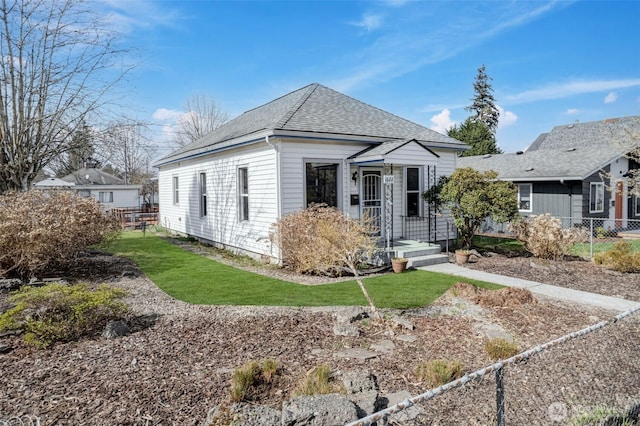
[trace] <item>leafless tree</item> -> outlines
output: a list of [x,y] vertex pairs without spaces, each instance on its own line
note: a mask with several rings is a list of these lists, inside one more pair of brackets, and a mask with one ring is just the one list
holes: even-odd
[[116,62],[124,52],[115,46],[116,34],[110,31],[106,21],[96,16],[83,0],[0,0],[0,193],[9,190],[27,190],[35,177],[53,158],[75,148],[73,135],[83,124],[88,116],[104,108],[107,103],[107,94],[128,70]]
[[178,120],[178,130],[175,139],[175,144],[181,147],[186,145],[199,139],[227,122],[229,118],[227,113],[223,111],[213,97],[209,97],[205,95],[194,95],[185,102],[185,114]]
[[146,124],[131,120],[121,120],[101,132],[95,155],[106,165],[110,165],[113,170],[118,170],[126,184],[145,184],[151,176],[149,170],[154,151],[146,135],[148,131]]

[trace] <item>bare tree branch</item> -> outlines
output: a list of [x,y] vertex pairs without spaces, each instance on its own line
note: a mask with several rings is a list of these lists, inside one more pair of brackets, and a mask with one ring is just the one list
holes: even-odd
[[178,124],[179,129],[174,141],[177,146],[182,147],[197,140],[206,135],[227,122],[229,118],[227,113],[221,110],[214,98],[203,95],[196,95],[189,98],[185,104],[185,114],[179,119]]

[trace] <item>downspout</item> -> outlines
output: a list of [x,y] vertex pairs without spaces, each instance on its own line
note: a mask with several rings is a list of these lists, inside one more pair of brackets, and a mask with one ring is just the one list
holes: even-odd
[[[269,135],[265,135],[265,143],[274,149],[276,156],[276,190],[277,218],[275,219],[280,220],[282,217],[282,209],[281,186],[281,157],[279,148],[279,144],[274,144],[269,140]],[[282,260],[280,248],[278,246],[278,251],[276,256],[279,264]],[[272,254],[273,252],[273,245],[272,247]]]

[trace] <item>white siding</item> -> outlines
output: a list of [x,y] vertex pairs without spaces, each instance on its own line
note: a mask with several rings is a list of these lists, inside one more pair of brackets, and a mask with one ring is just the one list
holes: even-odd
[[340,208],[347,213],[350,211],[349,200],[352,182],[350,178],[350,171],[346,161],[348,157],[364,149],[368,145],[362,144],[353,144],[324,142],[320,143],[306,143],[302,141],[286,141],[281,144],[282,214],[285,215],[305,208],[305,169],[304,162],[310,160],[324,160],[339,163],[342,180],[339,185]]
[[[272,225],[277,219],[277,194],[276,153],[273,147],[263,144],[248,149],[238,149],[210,156],[161,167],[159,175],[160,210],[160,224],[174,231],[188,234],[231,249],[239,249],[259,255],[272,255],[268,239],[269,231]],[[238,210],[238,202],[237,171],[239,167],[247,167],[249,180],[249,221],[240,221]],[[200,173],[206,173],[207,189],[207,216],[200,218],[200,196],[199,183]],[[179,204],[173,204],[173,176],[179,176]]]

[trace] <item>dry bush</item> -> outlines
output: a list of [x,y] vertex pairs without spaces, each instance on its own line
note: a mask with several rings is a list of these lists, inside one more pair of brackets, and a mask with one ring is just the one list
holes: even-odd
[[496,360],[504,360],[518,354],[518,348],[515,343],[505,339],[499,338],[495,338],[487,341],[484,347],[486,352],[491,359]]
[[376,248],[376,239],[372,236],[375,232],[372,221],[367,219],[360,220],[348,217],[336,208],[329,207],[324,204],[316,204],[304,210],[287,215],[276,224],[270,238],[280,249],[284,266],[294,269],[297,273],[308,273],[326,275],[341,275],[345,267],[351,269],[350,262],[356,266],[368,258]]
[[416,372],[417,379],[426,383],[429,387],[434,388],[450,382],[459,378],[462,377],[462,365],[460,361],[438,360],[433,360],[428,362],[424,362],[418,365]]
[[294,395],[299,396],[304,395],[308,396],[317,395],[321,395],[333,393],[343,393],[344,389],[340,385],[333,382],[332,371],[330,366],[326,365],[320,365],[315,367],[306,374],[304,378],[300,380],[294,392]]
[[525,247],[534,257],[546,259],[555,259],[562,258],[568,254],[572,245],[579,242],[584,242],[588,240],[588,233],[586,230],[577,228],[563,229],[560,220],[547,213],[544,214],[531,216],[522,221],[511,224],[511,228],[516,235],[517,239],[523,242]]
[[240,402],[251,397],[252,393],[255,393],[257,388],[261,386],[267,386],[273,383],[279,371],[278,362],[273,359],[267,359],[260,362],[254,360],[246,363],[233,371],[232,382],[230,397],[232,402]]
[[99,203],[94,198],[85,198],[68,191],[46,192],[34,190],[21,193],[6,193],[0,196],[0,276],[28,278],[69,262],[81,251],[91,245],[98,244],[116,236],[118,228],[114,219],[103,212]]
[[633,247],[628,241],[617,241],[610,250],[605,252],[596,254],[594,257],[594,262],[599,265],[602,265],[622,273],[627,273],[640,271],[640,253],[634,252]]
[[448,291],[456,297],[462,297],[470,300],[477,304],[487,307],[508,307],[529,304],[536,304],[537,301],[531,292],[527,289],[508,287],[495,290],[490,290],[478,287],[468,283],[458,282]]

